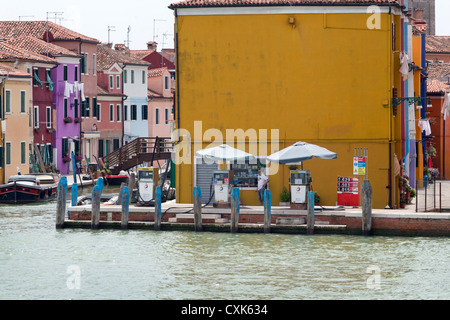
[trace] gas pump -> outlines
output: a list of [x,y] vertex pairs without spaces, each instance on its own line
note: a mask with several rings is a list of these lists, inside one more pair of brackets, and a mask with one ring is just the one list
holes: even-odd
[[138,168],[138,194],[137,205],[150,205],[150,203],[154,198],[154,194],[156,187],[158,183],[158,168],[146,167]]
[[214,193],[215,195],[215,203],[229,203],[229,202],[228,198],[230,185],[229,186],[230,180],[230,172],[226,170],[223,170],[219,171],[214,171],[213,174]]
[[310,190],[311,178],[310,171],[304,170],[291,170],[290,173],[291,208],[303,209],[307,209],[307,195]]

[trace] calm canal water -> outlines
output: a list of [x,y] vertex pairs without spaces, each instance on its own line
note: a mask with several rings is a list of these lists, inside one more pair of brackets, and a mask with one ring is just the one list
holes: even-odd
[[354,299],[450,299],[450,238],[425,238],[381,237],[280,235],[141,231],[55,229],[55,202],[37,205],[0,206],[0,299],[202,299],[281,299],[285,300],[318,299],[342,300]]

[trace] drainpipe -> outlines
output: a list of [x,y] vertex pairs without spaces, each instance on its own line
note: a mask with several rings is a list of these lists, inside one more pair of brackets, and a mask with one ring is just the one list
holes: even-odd
[[176,70],[176,95],[177,115],[177,127],[179,133],[180,125],[180,103],[179,94],[180,90],[179,85],[179,51],[178,42],[179,44],[178,37],[178,20],[177,11],[176,7],[174,12],[175,18],[175,44],[176,62],[176,66],[175,64]]

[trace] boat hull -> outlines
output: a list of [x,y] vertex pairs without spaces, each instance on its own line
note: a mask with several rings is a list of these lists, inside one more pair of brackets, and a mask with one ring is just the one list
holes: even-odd
[[28,203],[50,201],[56,199],[57,189],[57,184],[50,185],[44,186],[33,186],[17,183],[8,183],[8,184],[0,186],[0,203],[9,204],[24,204]]
[[129,179],[129,176],[127,175],[106,175],[105,178],[108,185],[121,185],[121,183],[128,183]]

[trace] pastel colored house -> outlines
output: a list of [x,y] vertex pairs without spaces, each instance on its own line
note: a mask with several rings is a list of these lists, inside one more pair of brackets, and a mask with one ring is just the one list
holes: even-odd
[[1,90],[0,94],[1,108],[1,122],[2,136],[0,152],[1,182],[3,183],[7,182],[10,176],[15,175],[19,172],[25,174],[29,172],[29,152],[33,137],[31,128],[29,122],[32,92],[32,79],[31,74],[7,65],[0,63],[0,86]]
[[[82,56],[79,67],[73,66],[74,70],[68,70],[68,74],[73,75],[74,82],[77,81],[80,85],[75,95],[84,96],[85,99],[79,100],[78,113],[82,117],[81,127],[81,131],[78,135],[81,139],[80,152],[84,156],[91,162],[96,163],[93,155],[97,155],[97,141],[100,136],[99,132],[93,129],[96,122],[95,112],[97,104],[97,48],[98,40],[76,32],[49,21],[0,21],[0,37],[3,39],[9,39],[21,36],[28,35],[32,36],[55,45],[60,46]],[[70,144],[70,136],[68,136],[57,142],[56,148],[61,148],[65,151],[70,151],[77,148],[75,140]],[[61,172],[65,172],[71,169],[69,163],[62,163]],[[58,81],[61,81],[62,77],[58,76]],[[67,146],[66,141],[72,146]],[[77,76],[75,81],[75,72]]]
[[171,137],[171,127],[173,124],[173,100],[174,82],[171,78],[171,75],[167,67],[164,68],[150,69],[148,76],[148,93],[149,127],[148,125],[149,133],[148,132],[149,137]]
[[68,160],[71,150],[79,154],[80,123],[76,120],[80,118],[78,107],[82,100],[78,93],[72,90],[72,94],[66,90],[67,85],[74,89],[79,81],[78,69],[81,56],[62,47],[44,41],[31,36],[22,36],[5,42],[21,48],[54,58],[59,63],[51,68],[33,68],[33,84],[34,114],[33,118],[34,136],[34,142],[39,149],[43,160],[46,166],[55,165],[64,175],[73,169]]
[[[284,165],[277,166],[266,162],[265,157],[298,141],[303,141],[319,145],[337,153],[338,157],[334,160],[313,159],[303,163],[304,169],[311,170],[314,191],[319,193],[322,205],[337,205],[337,177],[353,177],[353,158],[358,148],[368,148],[367,176],[373,188],[373,208],[399,207],[399,177],[394,171],[395,158],[406,164],[410,164],[409,156],[416,154],[410,147],[414,129],[407,126],[410,121],[415,122],[414,106],[395,98],[421,95],[413,93],[413,72],[400,73],[401,61],[400,53],[412,56],[411,35],[408,19],[403,10],[404,2],[381,0],[373,1],[339,0],[331,2],[302,0],[265,2],[259,1],[196,1],[186,0],[170,5],[175,12],[177,86],[175,96],[175,127],[184,131],[175,137],[176,145],[188,148],[190,156],[177,160],[176,175],[177,203],[192,203],[192,190],[199,182],[200,161],[194,155],[199,149],[207,147],[215,140],[237,146],[239,142],[242,149],[258,156],[270,176],[270,186],[273,204],[279,204],[282,189],[289,186],[289,168]],[[241,189],[241,199],[244,204],[259,204],[255,184]],[[376,14],[369,10],[371,5],[377,5]],[[237,135],[238,129],[245,135]]]
[[124,143],[127,143],[139,137],[146,137],[148,134],[148,108],[147,85],[147,79],[149,63],[140,59],[131,56],[128,48],[120,44],[116,44],[115,49],[117,53],[121,53],[117,56],[121,57],[120,62],[123,66],[123,94],[127,97],[123,102]]
[[123,107],[123,101],[126,97],[123,93],[123,70],[120,61],[122,57],[118,56],[116,51],[111,48],[109,44],[100,44],[98,47],[97,64],[98,72],[98,100],[99,109],[98,113],[100,117],[97,122],[97,127],[100,132],[99,147],[98,153],[99,157],[103,157],[107,155],[111,152],[121,147],[123,143]]

